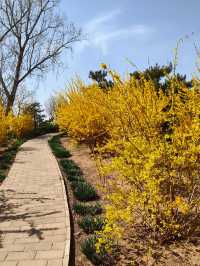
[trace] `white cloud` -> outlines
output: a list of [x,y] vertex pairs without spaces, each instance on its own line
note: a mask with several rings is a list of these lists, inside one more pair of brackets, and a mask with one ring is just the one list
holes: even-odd
[[87,40],[83,41],[79,43],[77,48],[79,52],[83,51],[86,47],[94,47],[101,50],[104,55],[108,53],[110,47],[113,41],[126,39],[129,38],[135,38],[144,37],[146,38],[154,32],[154,29],[146,25],[132,25],[125,28],[116,28],[114,25],[115,20],[122,14],[120,10],[116,9],[106,14],[96,17],[85,24],[83,28],[84,31],[87,35]]
[[110,22],[111,21],[121,14],[121,11],[118,9],[112,11],[111,12],[97,17],[93,19],[86,23],[85,28],[87,31],[91,32],[95,31],[100,27],[107,22]]

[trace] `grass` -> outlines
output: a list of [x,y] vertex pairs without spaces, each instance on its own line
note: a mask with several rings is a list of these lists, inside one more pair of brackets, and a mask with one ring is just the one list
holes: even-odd
[[[99,197],[98,196],[94,187],[85,181],[83,175],[82,177],[82,172],[80,168],[71,160],[60,160],[60,163],[67,176],[68,180],[71,181],[71,185],[74,193],[74,195],[77,199],[81,201],[86,201],[95,200]],[[61,158],[67,157],[71,156],[70,152],[68,151],[63,147],[61,145],[59,136],[54,136],[50,141],[49,139],[49,144],[53,151],[56,157]]]
[[69,181],[79,181],[84,182],[85,180],[82,174],[82,173],[81,169],[77,166],[75,164],[72,160],[60,160],[60,163],[63,169],[66,174]]
[[72,180],[70,183],[71,187],[73,191],[75,190],[78,185],[79,187],[79,183],[81,183],[86,182],[84,178],[82,179],[78,179],[79,177],[78,175],[77,179]]
[[67,177],[70,182],[71,182],[71,186],[74,187],[73,183],[78,182],[85,182],[85,180],[83,176],[77,175],[68,175]]
[[2,156],[0,161],[0,165],[1,169],[7,169],[12,162],[13,158],[13,156],[16,154],[10,151],[6,151]]
[[0,171],[0,182],[2,182],[6,177],[3,171]]
[[[55,136],[48,142],[55,156],[60,159],[59,161],[61,166],[67,177],[70,182],[71,187],[73,191],[74,196],[77,200],[86,202],[96,200],[99,198],[97,193],[94,187],[86,181],[81,170],[72,160],[63,158],[68,158],[71,156],[70,152],[66,150],[61,145],[59,136]],[[99,203],[92,204],[88,204],[79,202],[79,203],[74,204],[73,209],[77,214],[85,216],[78,223],[83,230],[86,234],[90,234],[102,229],[105,221],[102,217],[94,217],[94,216],[102,213],[102,209]],[[81,245],[81,250],[90,261],[95,265],[114,265],[110,263],[110,256],[106,252],[104,248],[101,248],[100,253],[96,254],[96,236],[91,236],[84,241]]]
[[107,253],[105,249],[106,248],[101,248],[100,253],[97,253],[96,250],[96,244],[97,240],[96,236],[92,235],[93,236],[89,236],[86,240],[82,242],[81,247],[82,252],[83,252],[88,259],[95,265],[102,265],[100,266],[107,265],[113,265],[113,264],[110,257]]
[[50,141],[49,139],[49,144],[55,156],[59,158],[67,158],[71,156],[70,152],[64,149],[66,148],[62,147],[61,143],[60,142],[59,136],[54,136]]
[[76,165],[75,164],[72,160],[60,160],[61,165],[66,174],[72,176],[77,175],[75,176],[82,175],[82,172],[80,168]]
[[71,160],[60,160],[60,162],[64,170],[68,171],[68,169],[75,169],[80,170],[80,168]]
[[11,152],[17,151],[22,144],[23,144],[24,140],[22,139],[16,139],[14,143],[13,143],[11,147],[8,148],[8,151],[13,151]]
[[78,200],[83,201],[89,201],[98,199],[98,196],[96,191],[94,187],[88,183],[86,182],[77,182],[73,184],[73,189],[74,195]]
[[17,139],[1,156],[0,159],[0,182],[2,182],[6,177],[6,172],[9,168],[12,163],[17,152],[19,148],[23,142],[23,140],[21,140]]
[[102,230],[103,226],[105,222],[105,220],[101,217],[94,217],[90,216],[86,216],[84,217],[78,222],[79,226],[83,229],[83,231],[87,234],[95,233],[95,231],[99,231]]
[[102,213],[102,209],[99,203],[94,204],[96,205],[91,205],[90,203],[90,205],[83,203],[78,202],[74,204],[73,208],[76,213],[83,216],[88,215],[98,215]]

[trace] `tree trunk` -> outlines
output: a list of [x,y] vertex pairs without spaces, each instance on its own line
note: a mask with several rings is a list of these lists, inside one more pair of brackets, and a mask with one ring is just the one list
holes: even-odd
[[7,116],[8,114],[12,109],[14,102],[14,97],[10,96],[9,96],[7,100],[6,113]]

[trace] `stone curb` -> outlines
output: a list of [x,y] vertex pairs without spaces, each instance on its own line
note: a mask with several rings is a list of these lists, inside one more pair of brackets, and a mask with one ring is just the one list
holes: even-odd
[[[71,238],[71,234],[70,217],[69,209],[66,191],[64,182],[64,178],[61,172],[57,159],[54,155],[47,141],[47,145],[49,149],[49,151],[51,156],[55,162],[57,167],[60,179],[62,187],[63,194],[65,207],[66,215],[66,222],[65,220],[67,231],[67,237],[65,249],[63,261],[63,266],[69,266],[70,248]],[[49,136],[48,140],[49,140],[54,136]]]

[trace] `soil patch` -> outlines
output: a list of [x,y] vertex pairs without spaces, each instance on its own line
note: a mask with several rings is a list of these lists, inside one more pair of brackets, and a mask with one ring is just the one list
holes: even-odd
[[[167,245],[162,247],[157,247],[149,252],[152,253],[148,256],[144,255],[142,245],[145,245],[142,240],[130,239],[130,235],[125,239],[121,243],[120,255],[117,262],[113,265],[119,266],[123,266],[127,265],[131,266],[136,265],[141,266],[145,265],[174,266],[200,266],[200,240],[196,238],[193,242],[181,242],[175,243],[171,245]],[[69,158],[72,160],[79,166],[83,173],[86,180],[96,188],[101,198],[100,203],[103,207],[105,203],[101,196],[102,196],[102,192],[97,188],[100,183],[100,179],[97,172],[96,165],[92,157],[89,149],[86,145],[82,144],[78,144],[71,139],[67,137],[62,137],[61,140],[62,145],[68,150],[69,150],[72,156]],[[74,266],[90,266],[92,265],[80,250],[81,242],[88,237],[80,228],[78,224],[78,220],[82,218],[73,211],[73,206],[76,200],[70,187],[70,183],[68,183],[67,186],[69,200],[69,204],[71,209],[73,228],[73,232],[74,240],[72,250],[74,258],[75,256]],[[133,248],[133,243],[135,247],[135,242],[139,248]]]

